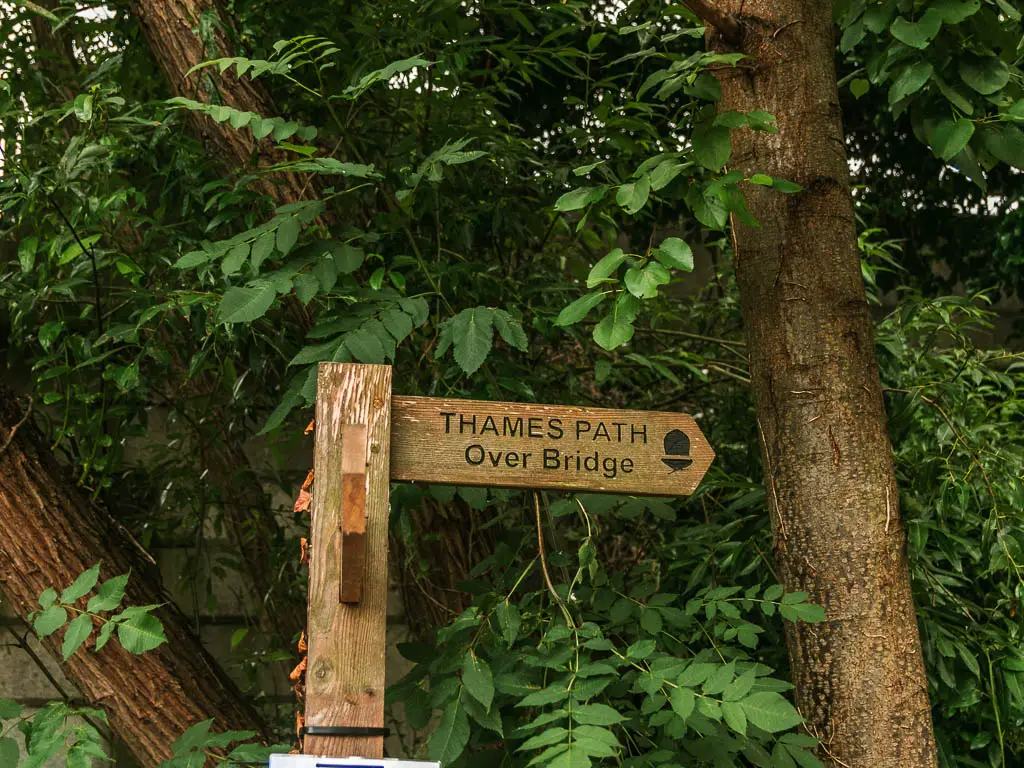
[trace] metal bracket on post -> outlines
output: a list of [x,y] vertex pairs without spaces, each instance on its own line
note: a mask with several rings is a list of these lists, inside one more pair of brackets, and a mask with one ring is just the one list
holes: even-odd
[[365,566],[367,515],[366,501],[368,456],[367,425],[345,425],[341,429],[342,456],[341,465],[342,476],[341,480],[342,490],[340,569],[340,603],[357,604],[361,601]]

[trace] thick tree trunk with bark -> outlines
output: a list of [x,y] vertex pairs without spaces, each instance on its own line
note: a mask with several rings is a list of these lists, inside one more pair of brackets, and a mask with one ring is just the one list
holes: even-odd
[[[102,560],[101,579],[131,571],[124,605],[166,604],[155,613],[163,623],[169,642],[144,655],[134,656],[112,641],[99,654],[92,652],[95,636],[63,665],[66,674],[88,700],[104,708],[114,731],[144,766],[153,766],[171,757],[170,745],[192,724],[213,717],[216,731],[232,729],[265,732],[260,719],[190,630],[188,620],[161,589],[154,563],[122,526],[96,507],[70,482],[29,421],[21,423],[24,413],[9,390],[0,387],[0,586],[12,608],[23,618],[38,607],[37,596],[49,587],[66,588],[78,574]],[[63,630],[42,641],[51,653],[59,659]]]
[[822,624],[789,624],[788,639],[798,706],[811,732],[822,740],[822,757],[845,768],[923,768],[937,764],[921,648],[909,581],[905,542],[870,317],[862,280],[834,65],[831,4],[812,0],[723,0],[715,5],[741,24],[738,38],[727,23],[709,33],[709,44],[719,51],[741,51],[751,58],[718,74],[722,87],[721,110],[766,110],[777,117],[778,133],[734,130],[732,167],[797,182],[805,191],[792,195],[745,184],[747,200],[761,227],[749,227],[733,219],[736,266],[747,335],[752,385],[762,443],[766,488],[775,536],[775,562],[787,591],[807,591],[829,616]]

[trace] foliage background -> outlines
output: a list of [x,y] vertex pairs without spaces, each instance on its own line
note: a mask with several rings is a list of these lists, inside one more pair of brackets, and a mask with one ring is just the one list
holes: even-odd
[[[451,759],[563,762],[570,768],[617,756],[639,765],[815,764],[794,732],[782,705],[775,723],[716,703],[786,690],[782,621],[773,587],[770,539],[726,220],[746,213],[739,190],[750,182],[786,188],[786,181],[727,174],[729,130],[771,130],[770,115],[713,118],[716,83],[706,70],[738,63],[705,54],[700,28],[684,9],[653,4],[387,2],[298,6],[236,1],[227,16],[206,13],[195,31],[206,40],[220,24],[243,57],[193,74],[208,89],[228,65],[268,83],[280,114],[255,116],[172,97],[125,4],[56,6],[73,59],[31,45],[33,10],[7,5],[4,16],[0,265],[5,362],[81,483],[148,545],[171,538],[196,540],[232,527],[230,487],[248,475],[232,470],[224,484],[210,482],[217,446],[262,440],[273,470],[249,467],[264,487],[297,488],[304,475],[289,458],[302,451],[317,361],[393,362],[396,392],[683,411],[695,413],[719,456],[696,496],[673,502],[543,496],[449,488],[394,489],[392,527],[407,610],[424,643],[403,649],[418,666],[395,692],[412,727],[427,731],[432,711],[441,718],[428,745],[411,735],[408,748]],[[852,2],[837,9],[843,102],[861,217],[864,273],[879,316],[878,342],[943,765],[1015,765],[1024,753],[1020,644],[1022,456],[1019,356],[975,343],[991,318],[987,302],[1020,289],[1019,134],[1018,14],[1014,3],[976,3],[975,15],[931,27],[901,4]],[[303,602],[297,540],[306,519],[270,509],[274,525],[267,566],[274,587],[237,659],[248,671],[289,657],[291,637],[270,621],[282,604]],[[224,168],[188,131],[191,117],[223,123],[256,138],[253,168]],[[169,439],[139,462],[131,456],[132,439],[145,438],[154,408],[169,416]],[[307,179],[305,199],[281,206],[267,191],[285,171]],[[943,67],[995,77],[995,90],[939,80]],[[554,589],[544,580],[535,545],[541,525]],[[214,576],[246,568],[244,555],[219,558]],[[965,120],[973,133],[955,153],[950,134]],[[612,709],[573,718],[569,702]],[[680,690],[696,690],[700,708],[678,700]]]

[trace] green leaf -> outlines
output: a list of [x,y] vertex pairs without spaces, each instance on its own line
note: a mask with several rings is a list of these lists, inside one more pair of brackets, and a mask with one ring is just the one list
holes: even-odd
[[23,273],[28,273],[32,271],[35,263],[35,259],[38,248],[38,238],[35,236],[30,236],[21,240],[18,245],[18,259]]
[[724,721],[729,728],[740,735],[746,735],[747,719],[743,709],[741,705],[734,702],[724,701],[722,704],[722,713]]
[[301,222],[297,216],[288,216],[282,220],[277,229],[276,234],[276,246],[279,252],[283,255],[289,254],[297,241],[301,231]]
[[519,320],[504,310],[493,310],[493,326],[505,342],[522,352],[528,351],[528,340]]
[[644,268],[633,267],[626,271],[624,282],[628,290],[637,298],[650,299],[657,296],[659,286],[666,284],[671,280],[670,274],[664,266],[656,261],[648,263]]
[[686,242],[676,237],[671,237],[664,240],[653,253],[656,259],[665,266],[688,272],[692,272],[694,268],[694,263],[692,250]]
[[692,663],[684,669],[677,679],[677,684],[684,687],[691,687],[699,684],[703,682],[715,672],[719,665],[701,662]]
[[567,729],[563,727],[556,727],[546,729],[540,733],[532,737],[519,746],[517,751],[520,751],[543,748],[564,741],[568,733]]
[[97,654],[106,645],[117,626],[113,621],[108,621],[102,625],[98,634],[94,650]]
[[428,751],[428,759],[441,762],[443,766],[456,760],[463,752],[468,742],[470,734],[467,712],[459,699],[445,707],[438,727],[431,735]]
[[62,606],[54,605],[41,612],[35,619],[32,626],[40,637],[47,637],[63,627],[67,620],[67,612]]
[[890,27],[890,33],[898,40],[909,46],[920,49],[926,48],[939,31],[942,23],[942,15],[935,8],[929,8],[917,22],[910,22],[901,17],[897,18]]
[[357,270],[363,263],[365,256],[364,250],[346,243],[340,243],[336,241],[332,241],[330,247],[331,253],[339,274],[349,274]]
[[1003,124],[992,126],[986,126],[979,132],[982,145],[993,157],[1016,168],[1024,168],[1024,133],[1016,125]]
[[631,215],[638,213],[647,203],[651,189],[650,178],[645,175],[636,181],[620,186],[616,195],[616,203]]
[[652,654],[656,647],[656,642],[650,638],[646,638],[635,642],[628,647],[626,653],[627,657],[634,659],[642,659],[646,658]]
[[593,288],[616,273],[619,267],[625,260],[626,257],[621,248],[615,248],[607,254],[592,267],[588,275],[587,282],[587,288]]
[[220,302],[217,309],[217,322],[224,323],[251,322],[263,316],[273,303],[276,296],[276,290],[272,282],[264,280],[257,280],[244,287],[238,287],[232,288],[225,293]]
[[261,266],[273,253],[275,244],[275,233],[267,232],[255,239],[251,245],[251,263],[253,268],[258,271]]
[[395,341],[399,343],[408,337],[413,331],[413,320],[408,314],[397,307],[393,307],[381,315],[381,321],[390,334],[394,337]]
[[839,46],[841,52],[845,54],[853,50],[864,38],[866,34],[865,27],[862,19],[859,19],[845,28],[840,39]]
[[58,595],[55,589],[51,587],[41,593],[38,600],[41,607],[45,609],[53,605],[57,600]]
[[[483,708],[480,703],[470,696],[464,696],[461,701],[465,707],[469,717],[481,726],[498,734],[499,736],[504,737],[504,733],[500,707],[493,707],[488,711]],[[403,703],[408,707],[409,698],[406,698]]]
[[[240,744],[231,751],[228,756],[229,760],[244,764],[249,763],[267,764],[272,754],[286,754],[292,748],[292,744],[275,744],[268,746],[251,743],[247,744]],[[233,763],[228,764],[235,768]]]
[[565,700],[569,695],[569,691],[564,683],[557,683],[538,691],[529,694],[519,701],[515,706],[520,707],[539,706]]
[[605,350],[612,350],[626,343],[632,339],[635,330],[632,324],[614,313],[606,316],[594,327],[593,336],[595,342]]
[[546,768],[590,768],[592,762],[583,749],[577,744],[573,742],[569,744],[568,748],[548,763]]
[[386,351],[380,339],[369,329],[363,328],[345,336],[345,344],[355,359],[363,363],[376,364],[383,364],[386,359]]
[[293,283],[296,297],[303,305],[307,305],[316,295],[319,291],[320,285],[316,277],[309,273],[301,273],[294,278]]
[[761,691],[744,699],[739,702],[748,721],[763,730],[773,733],[787,730],[800,724],[803,720],[791,703],[778,693],[773,691]]
[[66,661],[74,652],[78,650],[91,633],[93,628],[92,617],[83,613],[74,618],[68,626],[63,639],[62,650],[63,659]]
[[136,654],[141,654],[157,647],[167,641],[162,624],[156,617],[146,612],[136,614],[117,624],[118,639],[123,647],[130,652]]
[[100,564],[96,565],[79,575],[75,581],[60,594],[60,602],[66,604],[73,603],[90,592],[98,581]]
[[889,92],[889,103],[894,104],[921,89],[930,78],[934,69],[931,63],[923,60],[919,60],[904,68],[894,82]]
[[554,206],[556,211],[563,212],[568,212],[582,209],[590,204],[601,200],[604,196],[607,188],[603,186],[592,186],[579,188],[566,193],[559,197]]
[[84,122],[90,121],[93,115],[93,96],[90,94],[79,94],[75,99],[73,105],[73,109],[76,117],[79,121]]
[[694,691],[685,687],[677,687],[672,689],[670,697],[670,703],[673,710],[684,722],[688,719],[694,710],[696,700]]
[[597,291],[586,295],[576,300],[567,306],[563,308],[556,319],[554,324],[558,326],[568,326],[576,323],[586,318],[590,311],[599,304],[604,301],[608,294],[604,292]]
[[97,234],[82,238],[77,238],[70,244],[65,249],[58,260],[58,265],[63,265],[68,263],[90,249],[102,236]]
[[187,269],[202,265],[210,261],[210,254],[204,251],[193,251],[184,255],[174,263],[173,268],[178,269]]
[[703,693],[707,695],[718,695],[724,692],[724,691],[733,680],[735,676],[735,663],[731,663],[717,667],[715,671],[705,682],[702,687]]
[[738,701],[747,695],[757,680],[755,670],[751,669],[734,679],[727,687],[723,693],[722,698],[726,701]]
[[692,137],[692,144],[695,159],[704,167],[714,171],[720,170],[728,161],[731,155],[731,145],[730,130],[722,126],[699,125],[694,131]]
[[605,160],[603,160],[578,167],[573,170],[573,175],[578,176],[583,176],[588,174],[596,168],[604,164]]
[[0,737],[0,765],[9,766],[19,766],[20,752],[17,742],[8,737]]
[[976,13],[981,9],[981,0],[934,0],[930,8],[934,8],[940,15],[943,23],[954,25],[960,23]]
[[490,668],[484,660],[478,657],[470,650],[464,656],[462,667],[462,681],[467,691],[483,706],[486,711],[490,710],[494,695],[494,687],[493,676]]
[[856,78],[850,82],[850,92],[858,100],[868,92],[870,88],[870,84],[869,81],[863,78]]
[[231,275],[237,273],[248,258],[250,251],[250,247],[248,243],[240,243],[229,250],[221,263],[221,268],[224,275]]
[[960,60],[959,72],[962,80],[974,90],[983,95],[991,95],[1003,89],[1010,80],[1010,69],[1001,59],[994,55],[985,57],[965,57]]
[[255,119],[251,121],[249,126],[254,138],[258,140],[266,137],[272,133],[276,124],[276,120],[272,118],[264,118],[262,119]]
[[975,131],[974,123],[970,120],[962,119],[954,120],[946,119],[937,126],[932,135],[931,147],[934,154],[947,162],[960,153],[968,144]]
[[452,326],[452,335],[455,359],[464,372],[471,375],[477,371],[491,351],[493,334],[493,312],[484,306],[464,310],[453,319]]
[[210,736],[210,729],[213,723],[213,719],[209,719],[197,723],[187,729],[176,741],[172,743],[171,747],[173,755],[182,755],[194,750],[199,749],[206,746]]
[[650,185],[652,191],[659,191],[670,184],[676,177],[684,171],[686,166],[674,160],[664,160],[650,173]]
[[511,647],[517,638],[521,622],[521,618],[517,606],[505,600],[497,605],[495,609],[495,616],[502,635],[505,640],[507,645]]
[[825,620],[827,615],[823,607],[814,603],[800,603],[789,607],[792,612],[798,620],[810,623],[817,623]]
[[44,350],[49,350],[54,341],[59,337],[64,328],[64,323],[60,321],[51,321],[44,324],[40,329],[37,336],[39,342]]
[[97,594],[90,599],[87,604],[87,610],[92,613],[115,610],[119,607],[124,597],[126,585],[130,574],[122,574],[106,581],[101,584]]
[[571,712],[573,720],[584,725],[606,726],[616,724],[627,719],[609,705],[597,703],[576,706]]
[[8,720],[20,717],[24,709],[24,705],[10,699],[0,699],[0,720]]

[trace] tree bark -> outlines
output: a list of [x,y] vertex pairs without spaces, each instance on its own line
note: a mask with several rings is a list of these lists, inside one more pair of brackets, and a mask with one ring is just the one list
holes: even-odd
[[[130,5],[156,61],[162,70],[173,93],[204,103],[220,104],[266,117],[278,116],[272,96],[261,82],[248,77],[238,77],[234,67],[217,76],[215,68],[187,74],[192,67],[205,61],[234,55],[233,47],[226,33],[228,23],[215,0],[134,0]],[[236,130],[227,123],[219,123],[204,115],[191,113],[189,119],[193,130],[205,144],[212,158],[230,168],[244,169],[252,165],[254,154],[261,153],[275,163],[287,159],[269,140],[255,141],[247,130]],[[263,177],[255,183],[260,191],[269,194],[283,204],[303,199],[314,186],[297,174],[277,174],[273,178]]]
[[[910,587],[905,542],[872,329],[862,278],[834,65],[831,4],[811,0],[720,0],[720,7],[742,22],[741,51],[751,57],[735,68],[717,72],[722,88],[721,111],[766,110],[777,117],[778,133],[734,130],[732,165],[748,174],[758,172],[799,183],[805,190],[791,196],[748,183],[743,189],[759,228],[732,219],[736,266],[748,342],[752,387],[761,438],[777,568],[787,591],[805,591],[828,611],[822,624],[788,624],[787,633],[797,704],[811,733],[821,739],[823,758],[846,768],[918,768],[937,764],[922,653]],[[737,50],[716,29],[709,30],[709,45],[719,51]]]
[[[162,588],[153,562],[122,526],[89,502],[65,474],[41,441],[30,420],[20,424],[24,412],[8,389],[0,387],[0,586],[17,614],[23,619],[38,606],[38,595],[51,586],[61,589],[97,562],[103,562],[101,579],[131,571],[124,606],[163,604],[156,614],[163,624],[169,643],[141,656],[131,655],[113,640],[98,654],[92,651],[95,635],[63,665],[67,675],[89,701],[106,710],[113,731],[145,766],[155,765],[171,757],[170,745],[192,724],[213,717],[216,730],[252,730],[265,735],[265,725],[189,629],[188,619],[171,602]],[[59,659],[63,630],[42,641],[49,651]]]

